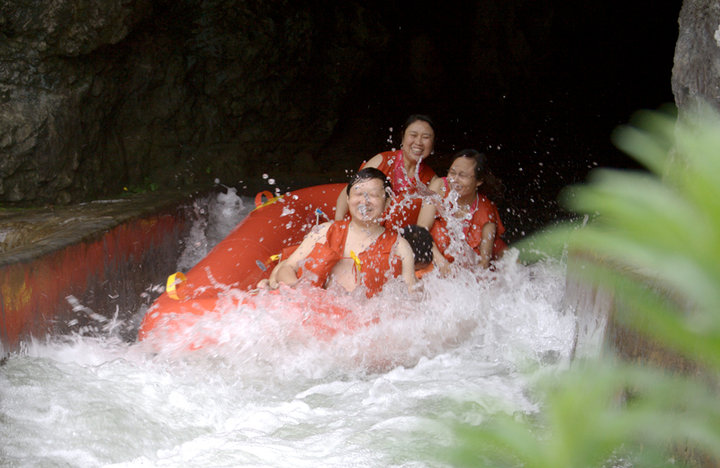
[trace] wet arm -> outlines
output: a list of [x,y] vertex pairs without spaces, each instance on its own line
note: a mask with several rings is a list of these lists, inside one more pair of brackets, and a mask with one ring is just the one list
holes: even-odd
[[275,283],[270,282],[269,286],[274,289],[280,286],[280,284],[285,284],[289,286],[293,286],[300,280],[297,276],[297,269],[292,268],[292,266],[286,263],[284,264],[278,265],[277,280]]
[[423,202],[420,212],[419,212],[417,224],[420,226],[430,230],[435,220],[437,209],[432,201],[428,200]]
[[440,201],[439,197],[441,197],[444,186],[442,179],[436,177],[429,185],[429,189],[438,196],[424,197],[422,206],[418,216],[417,224],[429,230],[434,223],[437,212],[437,205]]
[[277,276],[280,269],[286,262],[286,260],[281,260],[273,269],[268,279],[264,279],[257,283],[257,288],[265,288],[276,289],[278,286]]
[[433,240],[433,245],[432,249],[433,255],[433,262],[441,274],[444,275],[448,273],[450,268],[450,262],[446,259],[437,246]]
[[292,286],[296,284],[299,279],[297,275],[300,263],[308,257],[317,242],[322,242],[325,238],[326,233],[331,223],[324,223],[319,226],[319,228],[308,233],[296,250],[285,260],[279,263],[277,267],[276,281],[274,286],[272,280],[270,283],[270,288],[277,288],[280,283]]
[[341,191],[336,201],[335,218],[333,218],[337,221],[343,220],[348,211],[347,186],[347,184]]
[[396,254],[400,257],[402,266],[402,276],[407,285],[409,290],[412,291],[416,281],[414,256],[411,248],[408,242],[403,238],[399,238],[396,248]]
[[479,248],[479,264],[484,268],[488,268],[490,264],[497,229],[497,225],[494,223],[487,223],[483,226],[482,233],[482,239]]

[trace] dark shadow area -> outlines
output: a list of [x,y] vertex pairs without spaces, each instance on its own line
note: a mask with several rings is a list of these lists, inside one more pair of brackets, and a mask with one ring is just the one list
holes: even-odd
[[427,113],[435,119],[438,134],[435,154],[426,162],[442,175],[453,152],[469,146],[489,153],[491,168],[507,186],[506,200],[498,200],[511,241],[563,215],[555,201],[561,187],[583,180],[592,166],[634,167],[632,161],[613,148],[609,137],[615,126],[628,121],[634,111],[672,102],[671,75],[681,2],[629,2],[592,0],[580,3],[545,0],[489,0],[413,2],[406,0],[348,0],[344,2],[315,2],[216,0],[103,0],[99,8],[66,0],[50,10],[32,2],[7,0],[0,9],[0,32],[9,47],[0,47],[0,137],[4,149],[0,175],[0,202],[23,206],[62,205],[159,189],[191,192],[216,188],[215,181],[253,193],[266,189],[279,191],[343,179],[365,159],[399,144],[400,127],[410,113]]
[[348,159],[359,162],[400,143],[400,126],[409,113],[429,113],[435,120],[439,131],[435,156],[427,162],[443,176],[451,155],[455,151],[469,146],[489,153],[492,169],[507,186],[506,198],[499,203],[511,241],[566,215],[555,202],[562,187],[585,180],[589,170],[597,166],[636,168],[635,162],[611,145],[610,136],[615,127],[628,122],[634,112],[643,108],[656,108],[673,100],[670,83],[680,3],[597,1],[574,3],[542,1],[534,2],[439,2],[426,9],[405,0],[384,11],[388,24],[396,24],[395,35],[386,52],[367,73],[362,85],[346,101],[335,132],[320,156],[321,165],[333,173],[354,167],[342,167]]

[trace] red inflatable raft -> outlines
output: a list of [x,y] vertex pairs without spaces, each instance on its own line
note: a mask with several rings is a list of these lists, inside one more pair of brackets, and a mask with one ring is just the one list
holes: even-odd
[[[185,274],[178,272],[168,278],[166,291],[151,306],[144,317],[138,332],[138,339],[144,340],[156,335],[164,335],[188,326],[194,316],[202,316],[215,310],[219,300],[228,298],[228,290],[251,290],[262,278],[267,278],[284,248],[299,244],[310,229],[317,224],[334,218],[334,210],[337,197],[344,184],[330,184],[301,189],[277,198],[271,198],[261,204],[260,193],[256,199],[257,208],[248,215],[226,238],[216,245],[208,255]],[[333,309],[329,314],[343,315],[343,311]],[[247,298],[234,301],[246,302]]]

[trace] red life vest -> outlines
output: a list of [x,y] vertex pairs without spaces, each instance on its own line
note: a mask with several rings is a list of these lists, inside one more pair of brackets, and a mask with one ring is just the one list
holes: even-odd
[[[484,225],[491,222],[496,224],[496,233],[492,251],[492,258],[495,259],[507,248],[507,244],[501,238],[505,231],[497,209],[494,203],[482,195],[478,194],[477,202],[475,206],[471,207],[473,211],[471,218],[463,221],[463,231],[465,234],[466,243],[478,254],[480,254],[480,246],[482,239],[482,232]],[[449,262],[455,261],[453,257],[445,252],[450,244],[450,237],[447,228],[447,221],[442,216],[438,216],[435,220],[430,232],[438,248]],[[446,189],[445,194],[446,199],[450,191]]]
[[[390,230],[385,230],[367,249],[357,255],[360,262],[359,283],[365,286],[367,297],[371,297],[379,292],[389,278],[400,276],[402,271],[402,265],[399,257],[392,254],[392,250],[397,240],[397,233]],[[342,259],[348,232],[349,221],[335,221],[327,230],[325,243],[316,243],[304,264],[298,272],[298,277],[303,276],[310,280],[312,284],[318,287],[324,287],[330,273],[337,262]]]
[[[382,160],[377,168],[389,178],[392,184],[395,199],[389,210],[388,219],[385,223],[386,228],[395,229],[416,223],[423,201],[417,196],[417,179],[421,182],[426,185],[435,177],[435,172],[429,167],[420,162],[417,167],[417,177],[409,179],[404,169],[402,150],[381,152]],[[366,167],[364,162],[360,169]]]

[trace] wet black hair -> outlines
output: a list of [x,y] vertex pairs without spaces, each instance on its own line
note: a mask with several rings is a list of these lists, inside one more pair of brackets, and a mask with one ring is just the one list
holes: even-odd
[[422,121],[427,123],[432,129],[436,139],[437,135],[437,131],[434,123],[432,119],[428,116],[424,114],[411,114],[407,119],[402,129],[401,136],[404,136],[405,130],[412,124],[417,121]]
[[487,171],[487,158],[486,154],[478,151],[474,149],[463,149],[454,154],[451,161],[451,166],[453,162],[461,157],[463,157],[474,160],[476,164],[475,167],[475,176],[477,180],[483,181]]
[[409,225],[402,228],[402,236],[407,240],[410,245],[414,255],[414,260],[416,264],[430,264],[433,260],[433,253],[432,249],[433,245],[433,238],[427,229],[418,225]]
[[505,187],[500,179],[495,176],[489,168],[487,155],[474,149],[464,149],[455,153],[452,158],[450,165],[456,160],[462,157],[475,160],[475,176],[477,180],[484,182],[478,189],[478,191],[492,200],[496,201],[502,198],[505,191]]
[[378,179],[383,182],[385,197],[389,197],[392,192],[392,183],[383,172],[376,168],[372,167],[368,167],[360,170],[351,176],[346,189],[346,192],[349,197],[350,193],[350,189],[356,184],[363,181],[373,179]]

